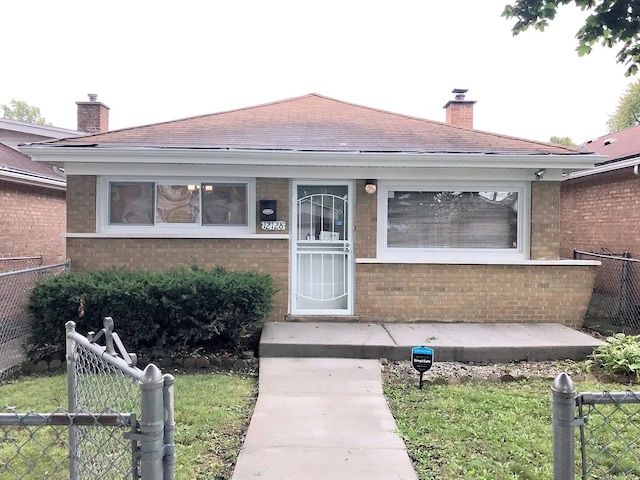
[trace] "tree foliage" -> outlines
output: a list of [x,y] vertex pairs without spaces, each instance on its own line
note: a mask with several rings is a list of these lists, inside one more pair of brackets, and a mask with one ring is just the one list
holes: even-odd
[[607,125],[610,132],[616,132],[640,124],[640,81],[628,85],[625,93],[621,96],[617,107],[615,113],[610,116]]
[[517,20],[511,31],[516,35],[532,27],[542,32],[556,16],[558,6],[573,3],[582,9],[590,12],[584,24],[575,35],[578,41],[577,53],[581,56],[590,53],[594,44],[599,43],[610,48],[617,46],[621,47],[617,53],[617,61],[627,67],[626,76],[637,74],[640,58],[640,3],[636,0],[517,0],[512,4],[506,5],[502,15],[508,19]]
[[552,136],[550,139],[550,143],[572,147],[573,147],[577,146],[575,144],[570,137],[566,137]]
[[42,125],[46,123],[45,119],[41,114],[40,110],[37,106],[32,106],[23,101],[12,99],[9,104],[10,105],[4,104],[0,105],[3,112],[3,117],[7,119]]

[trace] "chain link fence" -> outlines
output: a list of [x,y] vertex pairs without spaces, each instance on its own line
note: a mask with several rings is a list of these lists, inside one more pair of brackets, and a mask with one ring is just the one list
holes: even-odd
[[[554,480],[573,480],[575,476],[575,468],[577,464],[581,479],[602,479],[615,480],[640,479],[640,393],[629,391],[619,392],[583,393],[576,396],[573,382],[567,374],[561,374],[556,379],[552,387]],[[575,456],[575,444],[578,444],[579,458]]]
[[[59,410],[51,414],[17,413],[11,409],[0,409],[0,479],[101,479],[112,480],[131,479],[154,480],[173,480],[175,461],[174,428],[173,376],[161,373],[155,365],[149,364],[143,371],[136,367],[136,355],[128,353],[118,335],[113,330],[113,319],[106,317],[103,329],[96,335],[90,332],[86,338],[75,331],[75,322],[67,322],[67,367],[68,411]],[[97,341],[104,341],[103,347]]]
[[[0,407],[0,474],[3,479],[47,480],[72,478],[70,474],[69,451],[67,446],[69,442],[69,429],[73,426],[102,431],[101,435],[108,445],[112,439],[121,437],[126,432],[134,431],[136,423],[135,414],[125,415],[114,413],[93,414],[89,413],[69,413],[61,408],[49,414],[32,413],[18,413],[13,407]],[[89,476],[76,478],[115,478],[122,479],[131,477],[117,473],[112,476]],[[87,465],[101,463],[88,458]],[[100,442],[92,446],[97,450],[103,446]]]
[[605,478],[618,479],[640,478],[640,393],[630,391],[620,392],[605,392],[599,393],[582,393],[575,399],[578,410],[578,419],[584,419],[580,423],[580,438],[583,478]]
[[584,326],[607,336],[617,333],[640,334],[640,259],[631,258],[628,252],[618,255],[608,255],[574,250],[574,259],[593,259],[601,262],[595,281],[591,299],[585,315]]
[[[6,258],[0,259],[0,309],[0,380],[12,375],[19,369],[25,358],[24,344],[29,333],[29,322],[24,306],[28,299],[29,294],[37,282],[49,275],[58,275],[70,272],[70,261],[58,264],[46,266],[37,266],[42,263],[42,257],[22,257],[20,258]],[[13,271],[5,271],[14,268],[21,268],[21,270]]]
[[0,273],[12,272],[15,271],[28,269],[43,266],[43,256],[31,256],[29,257],[4,257],[0,258]]

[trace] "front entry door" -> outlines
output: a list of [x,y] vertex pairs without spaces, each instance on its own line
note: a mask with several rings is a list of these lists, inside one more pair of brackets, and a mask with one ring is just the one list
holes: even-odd
[[291,296],[292,314],[325,315],[352,315],[352,225],[350,203],[352,185],[343,183],[337,184],[316,184],[310,183],[294,183],[293,221],[292,233],[295,237],[292,243]]

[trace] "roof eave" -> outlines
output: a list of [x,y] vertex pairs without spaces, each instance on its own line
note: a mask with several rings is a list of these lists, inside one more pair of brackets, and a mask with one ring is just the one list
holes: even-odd
[[34,160],[62,167],[68,163],[100,164],[105,162],[114,163],[136,163],[143,164],[152,163],[205,164],[215,160],[218,164],[233,165],[313,166],[321,165],[327,167],[363,166],[424,167],[476,168],[551,168],[572,171],[592,168],[597,163],[603,161],[607,157],[591,154],[558,154],[488,153],[376,152],[342,152],[275,150],[244,150],[189,148],[144,148],[116,147],[112,148],[76,147],[67,147],[31,144],[21,146],[20,150]]
[[14,183],[26,185],[35,186],[57,190],[66,191],[66,180],[59,180],[30,174],[10,169],[0,167],[0,180],[2,180]]
[[575,171],[567,175],[564,180],[568,180],[585,177],[618,170],[630,167],[634,167],[640,163],[640,155],[626,160],[604,164],[588,169]]
[[0,129],[33,135],[43,136],[56,139],[60,139],[82,135],[87,133],[74,130],[57,127],[50,125],[43,125],[1,118],[0,119]]

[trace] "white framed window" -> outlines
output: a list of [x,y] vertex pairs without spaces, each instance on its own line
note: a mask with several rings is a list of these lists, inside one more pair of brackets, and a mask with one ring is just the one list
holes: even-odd
[[530,188],[527,182],[435,183],[427,182],[423,184],[396,182],[379,184],[378,209],[378,255],[381,259],[416,261],[467,261],[480,262],[490,260],[495,261],[526,260],[529,254]]
[[132,177],[101,177],[98,182],[97,203],[97,215],[98,231],[108,233],[153,234],[157,233],[181,231],[201,232],[203,236],[211,236],[255,233],[255,179],[181,178],[159,179]]

